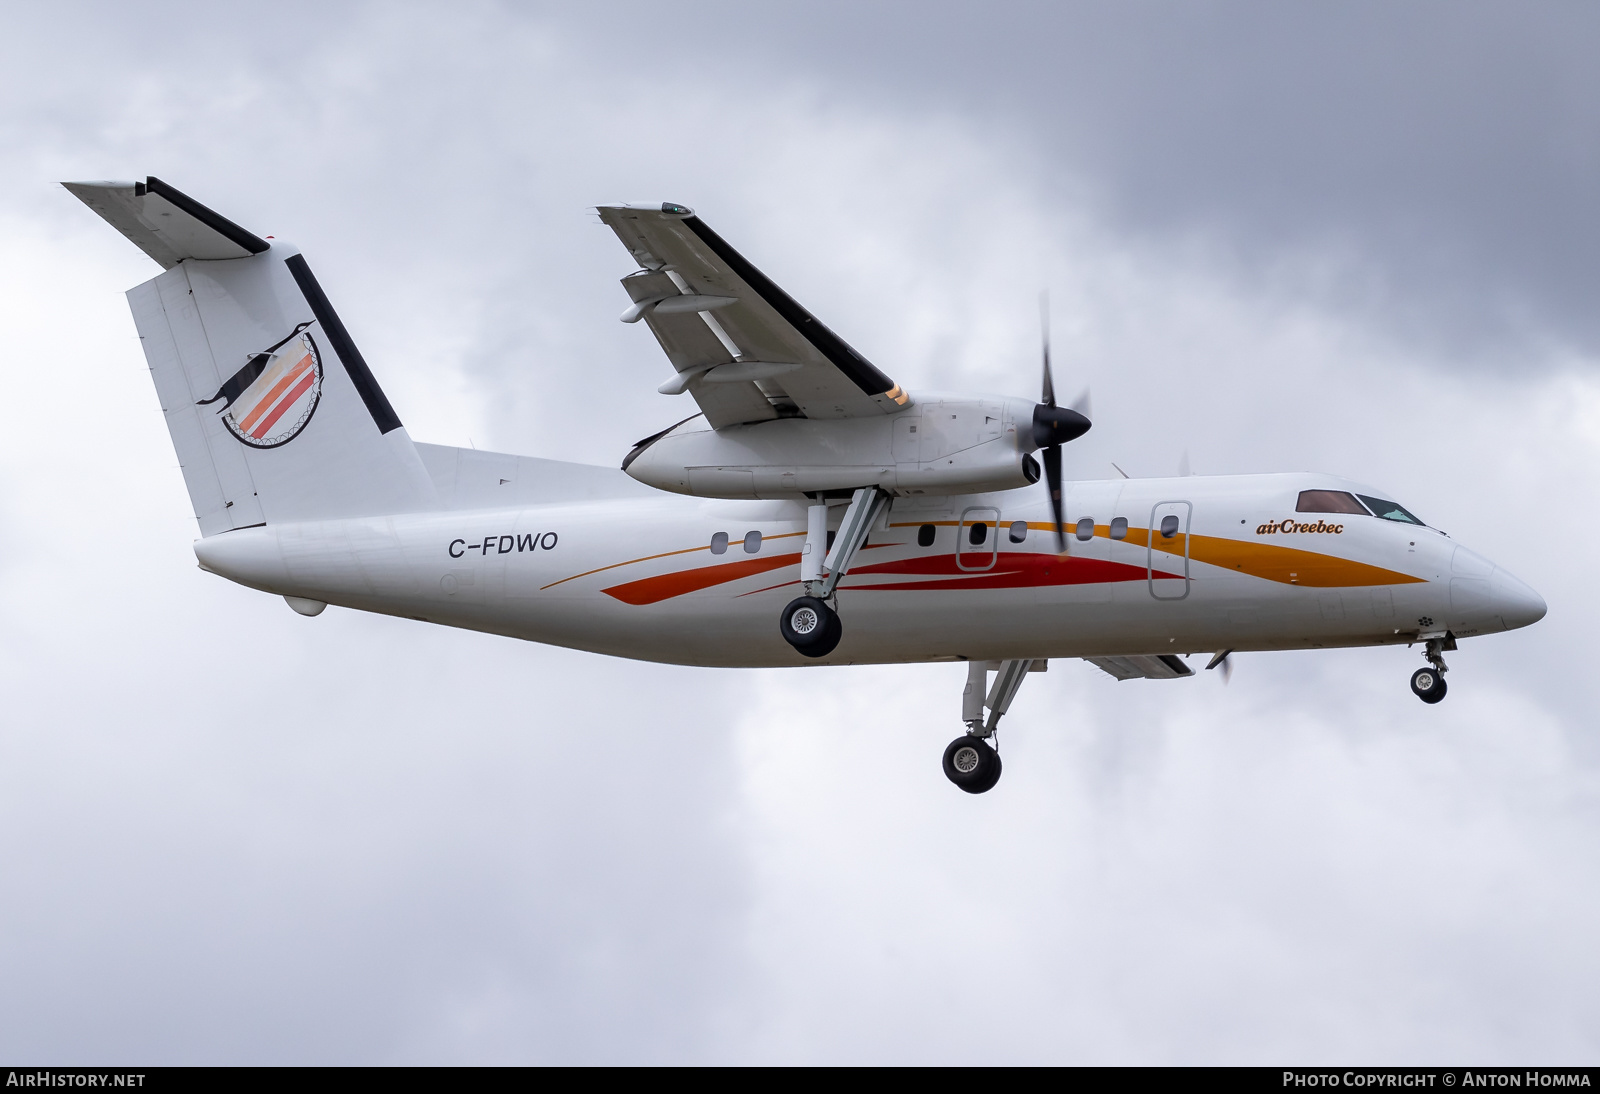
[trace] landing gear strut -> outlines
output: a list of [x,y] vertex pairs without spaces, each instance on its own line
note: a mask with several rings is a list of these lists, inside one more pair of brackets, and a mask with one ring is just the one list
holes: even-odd
[[[943,758],[943,770],[952,783],[964,791],[975,794],[986,792],[998,782],[1002,768],[999,750],[994,745],[996,728],[1001,717],[1008,709],[1028,672],[1036,666],[1043,667],[1045,662],[1023,659],[998,662],[968,661],[968,683],[963,695],[963,720],[967,723],[968,733],[947,745]],[[998,669],[993,689],[988,687],[988,671]],[[986,705],[990,709],[987,722],[982,713]]]
[[824,658],[836,648],[842,636],[842,625],[836,607],[838,586],[875,524],[885,513],[893,497],[875,486],[856,489],[830,551],[827,541],[827,502],[820,499],[807,508],[807,538],[802,552],[801,577],[804,594],[787,604],[780,615],[780,633],[803,657]]
[[1414,694],[1425,703],[1436,704],[1444,699],[1448,689],[1444,675],[1448,670],[1442,655],[1446,650],[1454,650],[1456,646],[1454,639],[1448,633],[1427,638],[1424,655],[1429,662],[1429,667],[1418,669],[1411,677],[1410,686]]

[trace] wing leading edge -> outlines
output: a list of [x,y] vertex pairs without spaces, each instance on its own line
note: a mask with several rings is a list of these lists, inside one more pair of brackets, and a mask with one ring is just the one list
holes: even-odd
[[668,394],[688,390],[714,428],[791,416],[833,419],[891,414],[910,404],[904,391],[744,258],[686,207],[669,204],[658,206],[602,206],[597,211],[642,268],[621,281],[633,304],[621,316],[624,322],[646,321],[678,374],[660,389]]

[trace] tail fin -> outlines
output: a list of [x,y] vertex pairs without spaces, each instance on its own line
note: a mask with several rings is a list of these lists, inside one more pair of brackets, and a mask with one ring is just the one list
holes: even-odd
[[65,183],[66,187],[164,267],[166,271],[127,295],[203,536],[261,523],[415,511],[438,504],[434,484],[404,428],[302,256],[293,247],[260,238],[151,177],[144,183]]

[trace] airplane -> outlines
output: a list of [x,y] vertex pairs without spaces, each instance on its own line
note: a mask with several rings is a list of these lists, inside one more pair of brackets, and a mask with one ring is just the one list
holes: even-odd
[[645,323],[674,368],[660,393],[691,396],[697,411],[636,443],[615,468],[414,442],[298,248],[250,232],[153,176],[142,181],[62,184],[164,268],[126,294],[197,519],[200,569],[284,599],[295,612],[314,617],[330,604],[626,658],[695,666],[749,667],[964,662],[963,731],[943,752],[943,772],[963,792],[986,793],[1002,773],[996,730],[1028,675],[1058,658],[1082,658],[1119,680],[1194,678],[1186,658],[1205,654],[1225,678],[1234,652],[1389,645],[1420,646],[1425,664],[1411,676],[1411,691],[1430,705],[1445,698],[1446,654],[1462,639],[1531,625],[1547,612],[1539,593],[1375,488],[1330,475],[1302,473],[1064,481],[1061,449],[1091,427],[1083,410],[1057,405],[1046,336],[1040,399],[906,390],[820,322],[682,204],[604,205],[595,210],[632,257],[623,323]]

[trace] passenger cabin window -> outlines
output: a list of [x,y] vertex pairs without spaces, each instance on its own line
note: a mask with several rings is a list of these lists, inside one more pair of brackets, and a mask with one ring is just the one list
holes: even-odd
[[1353,494],[1344,491],[1326,490],[1306,490],[1299,492],[1296,511],[1303,513],[1333,513],[1366,515],[1366,511]]
[[1163,538],[1173,538],[1178,531],[1180,522],[1177,515],[1170,514],[1162,518],[1160,525],[1160,532]]
[[1087,541],[1093,538],[1095,526],[1095,523],[1092,517],[1084,517],[1077,523],[1075,532],[1076,538],[1081,541]]
[[983,544],[987,541],[988,533],[988,527],[987,523],[981,522],[976,522],[970,526],[969,533],[969,543],[974,546],[978,546]]
[[936,526],[932,524],[924,524],[919,527],[917,534],[917,542],[920,547],[930,547],[934,545],[936,534]]
[[743,541],[744,551],[750,554],[754,554],[759,552],[761,546],[762,536],[760,532],[752,530],[746,534]]
[[710,548],[711,553],[718,555],[724,554],[727,550],[729,543],[729,535],[725,532],[717,532],[711,537]]
[[1009,537],[1011,543],[1018,544],[1025,542],[1028,531],[1028,524],[1024,521],[1015,521],[1011,523],[1009,530]]
[[1124,517],[1116,517],[1111,522],[1109,532],[1110,538],[1114,540],[1125,540],[1128,530],[1128,520]]
[[1360,499],[1369,507],[1374,514],[1382,519],[1421,526],[1426,525],[1407,510],[1396,503],[1364,495],[1359,495]]

